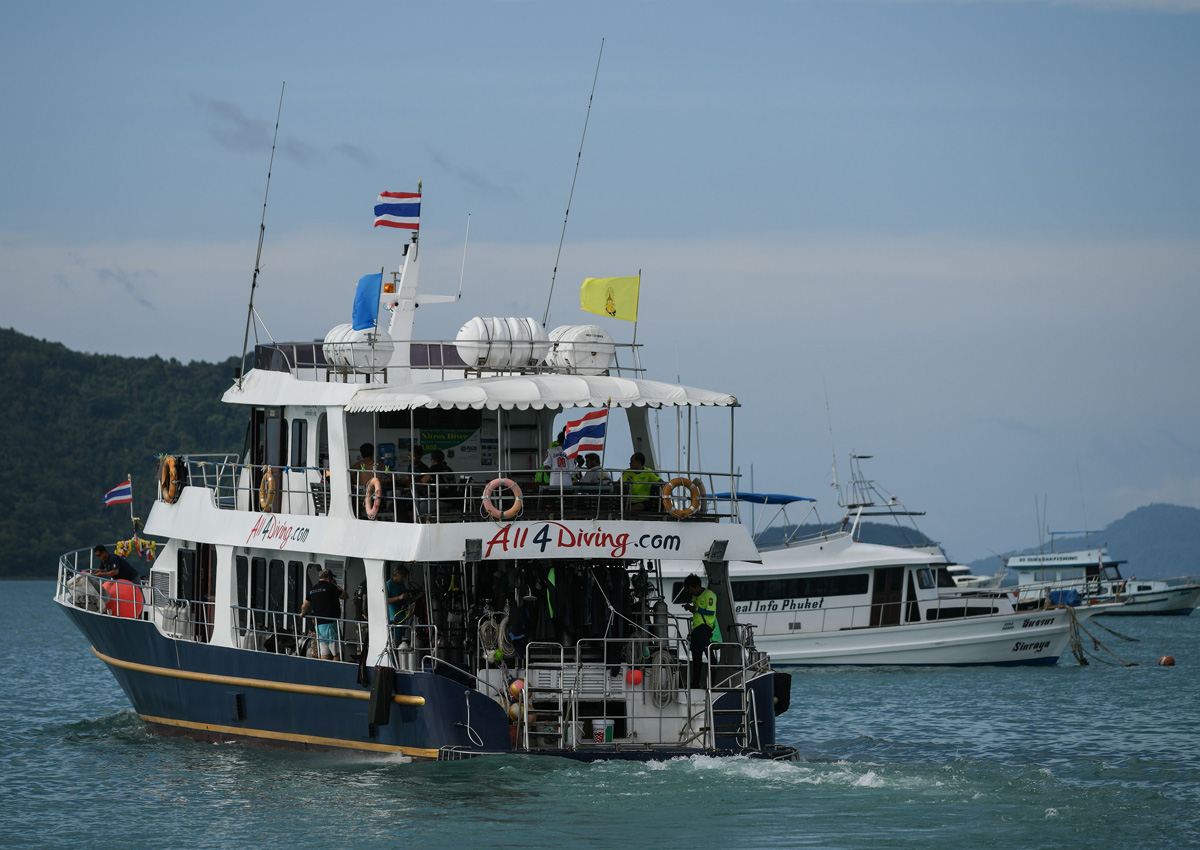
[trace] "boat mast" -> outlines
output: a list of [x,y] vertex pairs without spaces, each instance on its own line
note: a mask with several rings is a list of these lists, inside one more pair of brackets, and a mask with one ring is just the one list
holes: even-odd
[[241,358],[237,376],[239,389],[241,389],[245,370],[245,361],[249,332],[254,312],[254,294],[260,269],[261,254],[265,233],[265,218],[271,173],[273,168],[273,158],[275,152],[284,93],[286,85],[285,80],[281,87],[281,94],[279,102],[266,183],[266,187],[254,270],[252,278],[252,283]]

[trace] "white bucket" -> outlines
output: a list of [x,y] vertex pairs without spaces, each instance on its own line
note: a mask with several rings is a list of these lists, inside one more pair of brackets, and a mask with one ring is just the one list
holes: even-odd
[[591,721],[592,729],[592,736],[595,743],[600,744],[613,742],[614,726],[614,721],[611,719],[594,719]]

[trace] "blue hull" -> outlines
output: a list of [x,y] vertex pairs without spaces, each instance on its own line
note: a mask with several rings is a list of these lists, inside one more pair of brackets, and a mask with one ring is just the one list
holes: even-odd
[[[370,689],[359,684],[357,665],[230,648],[167,638],[149,621],[99,615],[65,605],[61,607],[90,642],[94,653],[106,663],[140,718],[156,732],[216,741],[243,740],[301,749],[345,749],[402,754],[417,759],[452,759],[513,753],[510,720],[499,704],[463,683],[435,673],[396,673],[393,701],[386,724],[370,725]],[[657,760],[700,754],[794,759],[795,749],[774,745],[773,676],[767,673],[751,682],[757,713],[755,749],[740,747],[735,739],[717,735],[717,750],[678,747],[653,749],[619,744],[533,752],[586,761],[605,759]],[[724,694],[713,708],[727,708],[739,696]]]

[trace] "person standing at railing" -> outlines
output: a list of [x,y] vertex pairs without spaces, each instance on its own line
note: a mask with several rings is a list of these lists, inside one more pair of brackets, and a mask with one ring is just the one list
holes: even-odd
[[697,575],[689,574],[684,581],[684,588],[692,597],[692,601],[683,605],[684,609],[693,612],[692,627],[689,641],[692,657],[690,683],[691,688],[703,688],[705,683],[703,663],[710,643],[721,643],[721,637],[716,615],[716,594],[710,589],[704,588],[703,583]]
[[100,562],[100,566],[93,570],[93,575],[100,578],[112,578],[137,583],[141,583],[141,575],[125,558],[119,555],[109,553],[104,545],[98,544],[93,548],[93,553]]
[[324,659],[339,660],[338,620],[342,617],[341,600],[347,598],[347,592],[337,585],[332,571],[324,568],[319,574],[319,582],[308,594],[301,608],[301,617],[313,616],[316,620],[316,626],[319,658]]

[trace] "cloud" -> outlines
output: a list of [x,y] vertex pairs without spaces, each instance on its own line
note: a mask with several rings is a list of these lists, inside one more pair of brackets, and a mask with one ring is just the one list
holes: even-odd
[[157,276],[151,271],[130,271],[120,268],[99,268],[94,271],[101,285],[108,286],[115,286],[127,294],[138,304],[147,309],[154,311],[156,307],[143,292],[143,284]]
[[448,173],[454,175],[481,194],[505,198],[514,198],[518,197],[516,190],[509,186],[503,186],[493,183],[481,174],[471,169],[458,166],[450,162],[443,153],[436,151],[430,151],[430,155],[436,165]]
[[191,102],[205,113],[213,123],[210,127],[210,133],[221,146],[234,151],[260,151],[271,141],[271,124],[265,120],[249,117],[229,101],[193,94],[190,97]]
[[339,143],[333,147],[333,151],[346,157],[357,164],[367,167],[373,167],[375,163],[374,158],[363,149],[355,145],[348,143]]

